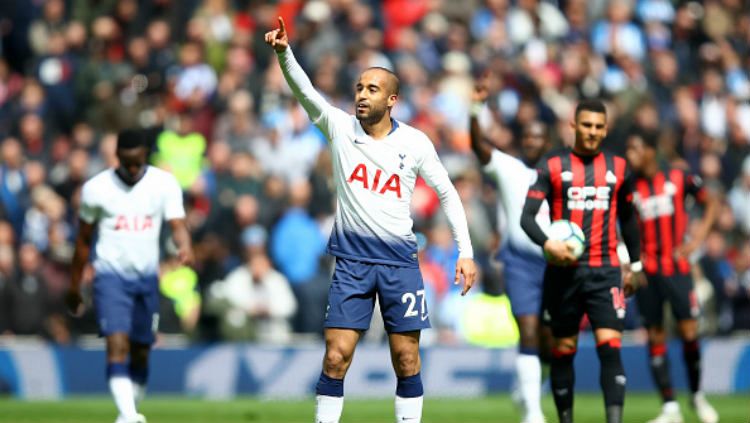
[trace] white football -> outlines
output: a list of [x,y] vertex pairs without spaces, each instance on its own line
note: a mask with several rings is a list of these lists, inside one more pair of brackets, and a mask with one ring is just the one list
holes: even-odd
[[573,255],[578,259],[583,254],[585,245],[585,236],[581,228],[576,223],[566,220],[558,220],[551,223],[551,225],[547,228],[546,233],[549,239],[560,240],[571,246]]

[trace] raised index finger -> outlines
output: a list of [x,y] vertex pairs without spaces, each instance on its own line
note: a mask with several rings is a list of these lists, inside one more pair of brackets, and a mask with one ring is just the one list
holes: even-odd
[[279,15],[278,19],[280,31],[283,33],[285,33],[285,24],[283,18],[280,16]]

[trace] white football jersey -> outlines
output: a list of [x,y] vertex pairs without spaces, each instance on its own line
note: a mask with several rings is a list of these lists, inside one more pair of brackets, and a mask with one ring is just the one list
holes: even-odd
[[[511,247],[526,252],[542,256],[542,249],[529,238],[521,226],[521,216],[529,186],[535,182],[537,177],[537,170],[528,167],[520,160],[498,150],[494,150],[489,163],[484,166],[484,172],[495,180],[498,186],[500,207],[498,207],[498,222],[503,222],[500,228],[504,246],[508,242]],[[544,200],[535,219],[540,227],[546,231],[550,224],[550,216],[548,203]]]
[[185,217],[181,189],[174,175],[155,167],[149,165],[142,179],[132,187],[122,182],[112,169],[104,170],[83,184],[79,217],[85,222],[96,225],[97,231],[93,264],[97,273],[114,273],[121,276],[132,277],[141,277],[152,276],[158,274],[159,254],[159,236],[163,220],[181,219]]
[[418,267],[416,237],[412,231],[413,223],[410,213],[410,204],[417,177],[421,176],[436,190],[458,245],[460,257],[473,257],[465,215],[460,199],[429,138],[422,132],[404,123],[392,119],[392,131],[383,139],[375,140],[366,134],[356,117],[330,105],[313,88],[307,77],[293,58],[290,48],[278,56],[286,78],[295,95],[307,112],[313,122],[327,137],[332,151],[334,179],[337,187],[337,211],[328,249],[331,255],[369,262]]

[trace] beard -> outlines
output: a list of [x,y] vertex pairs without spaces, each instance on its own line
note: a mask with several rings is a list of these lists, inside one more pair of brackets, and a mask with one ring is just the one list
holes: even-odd
[[356,118],[363,124],[373,124],[381,121],[385,114],[387,110],[385,107],[381,108],[376,108],[369,106],[366,112],[362,113],[356,112]]
[[600,150],[601,144],[604,139],[597,139],[583,138],[583,136],[580,140],[576,139],[576,144],[581,148],[585,150],[590,153],[594,153]]

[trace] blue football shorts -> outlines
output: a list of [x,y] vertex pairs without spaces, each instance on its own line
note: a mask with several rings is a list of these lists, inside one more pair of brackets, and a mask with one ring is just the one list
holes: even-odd
[[115,333],[127,333],[132,343],[151,344],[155,341],[155,334],[158,328],[159,313],[159,297],[158,276],[134,278],[128,278],[112,273],[105,273],[96,275],[94,282],[94,303],[101,336],[108,336]]
[[386,331],[392,333],[415,331],[430,328],[429,315],[426,302],[424,284],[419,268],[394,265],[369,263],[338,257],[336,263],[329,294],[325,323],[325,328],[343,328],[359,330],[365,330],[369,328],[377,296]]
[[542,292],[545,268],[547,263],[542,256],[520,250],[507,245],[501,249],[498,258],[504,263],[504,277],[506,292],[509,298],[514,316],[537,315],[541,314]]

